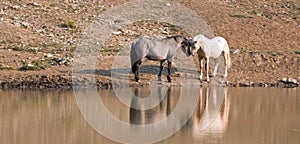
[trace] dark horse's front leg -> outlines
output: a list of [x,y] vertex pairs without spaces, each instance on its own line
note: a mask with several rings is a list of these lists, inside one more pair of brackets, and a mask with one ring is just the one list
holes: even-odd
[[168,61],[168,67],[167,72],[168,70],[167,78],[169,83],[170,82],[171,84],[172,81],[170,76],[171,74],[171,66],[172,62],[170,61]]
[[139,68],[142,62],[141,58],[140,60],[138,60],[134,63],[132,67],[132,71],[135,75],[135,79],[137,83],[139,80]]
[[163,68],[163,63],[167,60],[161,60],[160,63],[160,67],[158,75],[158,81],[162,81],[161,76]]

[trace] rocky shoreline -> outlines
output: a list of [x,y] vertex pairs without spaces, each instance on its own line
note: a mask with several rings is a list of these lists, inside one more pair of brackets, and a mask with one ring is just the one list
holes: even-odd
[[[141,82],[141,83],[134,82],[132,83],[114,83],[110,81],[108,82],[104,82],[97,80],[93,82],[88,80],[75,80],[76,82],[73,81],[71,76],[60,76],[62,75],[48,77],[41,75],[33,75],[35,76],[30,76],[20,79],[21,78],[16,79],[12,79],[8,81],[0,81],[0,89],[61,89],[84,88],[88,88],[109,89],[121,87],[149,87],[150,83]],[[287,78],[282,79],[284,80],[278,80],[277,82],[269,83],[259,82],[261,83],[245,82],[237,82],[215,83],[213,84],[205,82],[200,83],[200,87],[206,87],[214,85],[229,87],[267,87],[290,88],[299,88],[300,84],[293,79]],[[183,86],[179,83],[159,83],[159,85],[178,87]]]

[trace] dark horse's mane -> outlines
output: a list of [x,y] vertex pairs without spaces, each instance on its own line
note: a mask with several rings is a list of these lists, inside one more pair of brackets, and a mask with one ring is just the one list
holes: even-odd
[[169,39],[173,39],[172,38],[176,40],[177,42],[177,39],[181,38],[185,40],[183,41],[189,41],[187,38],[181,35],[177,35],[173,36],[169,36],[161,40]]

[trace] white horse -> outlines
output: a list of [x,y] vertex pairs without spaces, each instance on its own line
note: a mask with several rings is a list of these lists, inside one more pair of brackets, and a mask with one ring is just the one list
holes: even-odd
[[216,58],[218,58],[222,53],[224,57],[225,67],[225,72],[223,76],[225,78],[226,78],[228,74],[227,71],[231,66],[230,53],[229,47],[227,41],[222,37],[214,37],[213,39],[209,39],[207,38],[203,35],[200,34],[192,38],[191,46],[192,50],[192,55],[195,55],[197,52],[200,65],[200,74],[199,78],[201,82],[202,80],[203,72],[204,62],[203,64],[203,59],[206,59],[206,73],[207,71],[206,79],[209,83],[209,73],[208,75],[209,67],[209,58],[215,58],[216,65],[215,64],[214,70],[211,76],[216,76],[218,67],[218,61]]

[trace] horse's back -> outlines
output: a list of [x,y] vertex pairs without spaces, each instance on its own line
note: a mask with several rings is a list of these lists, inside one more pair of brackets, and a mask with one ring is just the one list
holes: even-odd
[[225,47],[223,46],[228,43],[227,42],[225,39],[225,38],[218,36],[214,38],[218,44],[220,48],[221,47]]

